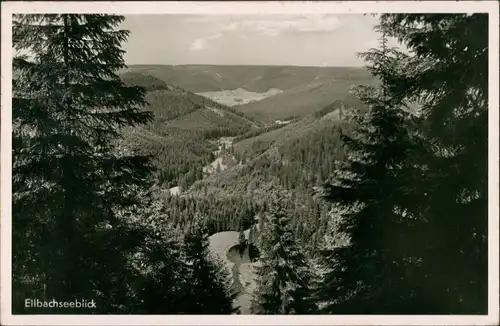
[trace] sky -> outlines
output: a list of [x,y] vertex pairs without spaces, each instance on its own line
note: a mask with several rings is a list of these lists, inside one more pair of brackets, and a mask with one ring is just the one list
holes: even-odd
[[[286,65],[309,66],[364,66],[363,60],[357,57],[357,53],[378,45],[379,34],[372,29],[377,23],[377,18],[368,15],[354,14],[319,14],[297,15],[283,14],[265,15],[197,15],[164,14],[160,15],[128,15],[120,27],[131,32],[128,41],[122,46],[126,52],[124,57],[127,64],[165,64],[172,65],[195,64],[234,65]],[[397,46],[397,42],[392,40],[391,45]]]

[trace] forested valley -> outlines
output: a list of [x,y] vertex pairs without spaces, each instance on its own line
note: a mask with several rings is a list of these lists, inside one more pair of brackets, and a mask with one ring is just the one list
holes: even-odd
[[[237,106],[227,106],[175,84],[175,78],[149,72],[150,67],[126,67],[122,47],[130,32],[119,28],[123,16],[90,14],[33,14],[16,16],[12,24],[15,55],[13,60],[12,243],[12,313],[19,314],[473,314],[487,314],[488,290],[488,14],[384,14],[379,16],[379,46],[361,54],[367,67],[358,71],[344,69],[337,98],[324,105],[325,98],[305,110],[288,114],[286,101],[265,119],[266,110],[251,114]],[[248,261],[225,257],[214,254],[212,237],[223,232],[238,232],[237,246],[255,246],[259,256]],[[96,310],[25,308],[25,298],[65,301],[86,298],[97,301]],[[234,276],[241,263],[252,270],[252,282]],[[389,36],[407,47],[410,53],[387,46]],[[248,302],[237,299],[249,283],[254,284]],[[303,90],[292,84],[294,93]]]

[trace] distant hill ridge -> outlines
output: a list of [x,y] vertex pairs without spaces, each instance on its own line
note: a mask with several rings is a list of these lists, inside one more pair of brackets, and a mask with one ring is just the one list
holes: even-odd
[[182,89],[208,97],[220,103],[233,106],[233,113],[238,112],[246,117],[269,125],[278,120],[287,120],[291,117],[303,117],[338,100],[346,102],[358,102],[351,92],[351,87],[360,84],[374,84],[375,80],[365,68],[357,67],[317,67],[283,66],[185,65],[178,66],[166,65],[133,65],[122,71],[122,78],[139,81],[151,89],[155,90],[168,88],[168,85],[175,85]]
[[330,80],[334,78],[340,80],[350,80],[354,82],[371,78],[369,72],[363,67],[320,67],[290,66],[228,65],[131,65],[121,73],[132,72],[146,74],[157,78],[169,84],[173,84],[196,93],[238,89],[242,88],[252,92],[265,92],[274,87],[283,91],[308,84],[314,81],[318,82]]

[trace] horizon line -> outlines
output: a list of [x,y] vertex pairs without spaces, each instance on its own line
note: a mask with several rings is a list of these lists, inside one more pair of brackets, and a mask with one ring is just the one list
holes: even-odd
[[363,65],[359,66],[353,66],[331,65],[302,65],[280,64],[215,64],[199,63],[177,64],[153,63],[126,63],[125,65],[126,67],[137,66],[175,66],[179,67],[184,66],[214,66],[237,67],[250,67],[254,66],[263,67],[293,67],[314,68],[367,68]]

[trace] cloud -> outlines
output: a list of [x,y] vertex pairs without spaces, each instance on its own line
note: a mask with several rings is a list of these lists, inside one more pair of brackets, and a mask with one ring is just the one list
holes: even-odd
[[277,36],[283,33],[292,32],[298,33],[317,32],[327,32],[332,31],[340,27],[340,20],[334,16],[327,16],[323,15],[317,16],[290,17],[275,19],[251,19],[234,22],[223,27],[224,30],[228,30],[246,32],[271,36]]
[[217,39],[222,37],[222,33],[217,33],[203,38],[200,38],[196,39],[190,44],[189,49],[191,51],[200,51],[207,48],[207,45],[209,41]]
[[342,26],[342,23],[338,16],[330,14],[313,14],[311,15],[253,15],[237,16],[233,15],[215,16],[208,16],[192,17],[188,19],[188,23],[202,23],[211,25],[220,32],[228,32],[251,33],[259,35],[272,36],[277,36],[283,33],[317,33],[330,32],[335,30]]
[[220,15],[192,16],[186,19],[184,23],[191,25],[206,25],[198,27],[201,30],[209,30],[213,33],[208,36],[195,39],[189,46],[189,51],[201,51],[207,48],[210,42],[223,36],[223,34],[234,33],[241,37],[246,38],[251,34],[259,36],[276,37],[284,33],[321,33],[330,32],[335,30],[342,26],[342,22],[336,15],[326,14],[315,14],[311,15]]
[[196,39],[196,40],[192,42],[189,48],[190,51],[199,51],[205,48],[206,48],[206,40],[204,39]]

